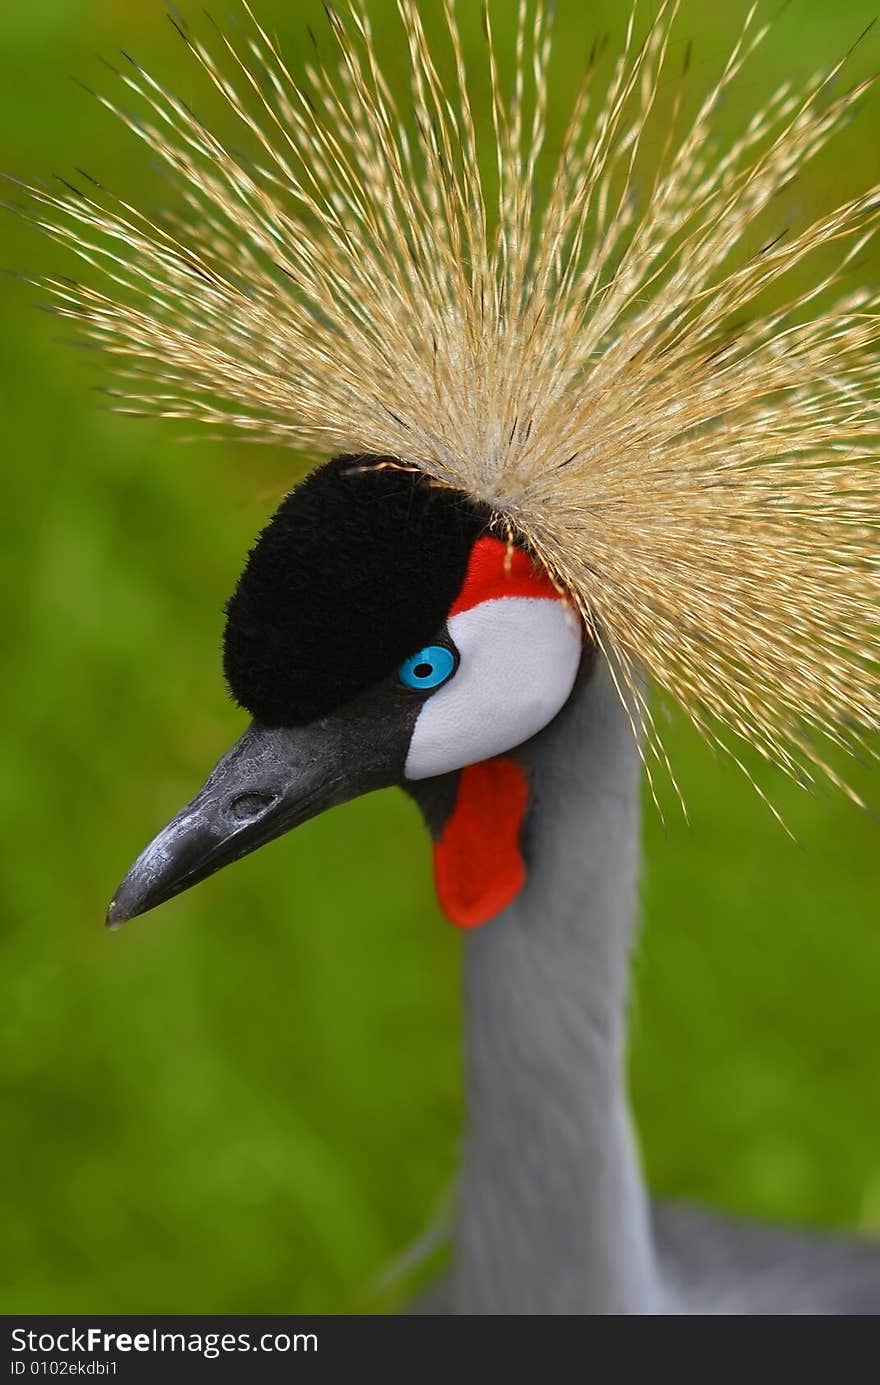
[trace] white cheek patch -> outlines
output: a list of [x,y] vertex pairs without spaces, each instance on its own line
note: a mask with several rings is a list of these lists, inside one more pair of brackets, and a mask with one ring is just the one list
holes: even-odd
[[561,600],[527,597],[505,597],[481,603],[450,619],[448,629],[461,657],[456,675],[424,704],[414,729],[405,766],[406,779],[434,777],[490,758],[518,746],[545,727],[567,701],[575,682],[581,655],[582,639],[581,626],[569,605]]

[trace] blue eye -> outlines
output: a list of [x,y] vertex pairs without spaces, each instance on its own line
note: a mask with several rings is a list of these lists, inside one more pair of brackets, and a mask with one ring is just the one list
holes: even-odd
[[445,646],[431,645],[408,657],[398,669],[398,678],[404,686],[417,690],[427,690],[436,688],[449,679],[455,671],[456,661],[453,652]]

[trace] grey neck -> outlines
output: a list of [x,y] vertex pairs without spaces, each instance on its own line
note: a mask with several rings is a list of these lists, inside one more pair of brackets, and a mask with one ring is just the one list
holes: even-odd
[[625,1075],[628,975],[634,927],[640,819],[638,751],[627,716],[602,662],[553,723],[521,752],[531,780],[531,803],[525,845],[529,881],[514,904],[467,939],[465,966],[466,1125],[452,1278],[453,1312],[459,1314],[642,1314],[660,1311],[647,1203],[630,1126]]

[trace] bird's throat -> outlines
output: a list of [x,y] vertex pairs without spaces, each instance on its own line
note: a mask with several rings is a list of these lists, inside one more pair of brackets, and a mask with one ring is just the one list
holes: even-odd
[[519,762],[503,756],[466,767],[459,775],[454,805],[434,846],[434,867],[436,888],[441,907],[449,919],[460,928],[471,929],[492,919],[516,898],[526,881],[526,869],[521,850],[520,838],[528,803],[528,787],[525,773]]

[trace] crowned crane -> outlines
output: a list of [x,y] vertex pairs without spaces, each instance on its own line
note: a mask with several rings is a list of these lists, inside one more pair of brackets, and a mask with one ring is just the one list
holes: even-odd
[[[682,1208],[651,1209],[634,1147],[625,1083],[627,985],[637,896],[641,776],[665,763],[645,697],[648,678],[678,698],[701,730],[734,753],[740,738],[795,776],[835,775],[822,743],[861,747],[880,719],[876,602],[878,294],[836,288],[880,217],[876,188],[754,254],[753,235],[783,187],[847,116],[866,84],[832,95],[843,62],[799,92],[781,87],[725,153],[713,145],[713,112],[761,36],[752,19],[688,129],[642,158],[677,6],[661,3],[641,43],[631,16],[607,94],[591,112],[592,60],[540,210],[536,193],[545,134],[549,28],[542,5],[520,4],[513,95],[506,102],[488,9],[484,12],[498,197],[491,202],[453,1],[444,2],[454,77],[444,88],[414,0],[399,0],[412,75],[415,135],[408,134],[379,65],[367,10],[327,11],[340,54],[338,69],[320,61],[302,87],[256,19],[245,51],[220,38],[227,65],[186,28],[179,32],[248,135],[254,153],[235,153],[134,61],[119,75],[149,109],[141,117],[101,97],[181,180],[188,212],[163,225],[99,188],[31,189],[41,227],[110,276],[110,288],[49,279],[57,309],[125,363],[122,407],[229,424],[333,456],[290,492],[256,542],[227,607],[223,662],[230,691],[252,721],[197,794],[141,854],[111,900],[107,923],[116,928],[333,805],[396,784],[417,800],[431,836],[439,903],[465,932],[466,1115],[451,1276],[433,1308],[460,1314],[850,1313],[880,1311],[880,1250],[864,1244],[740,1224]],[[840,260],[766,306],[763,293],[837,243]]]

